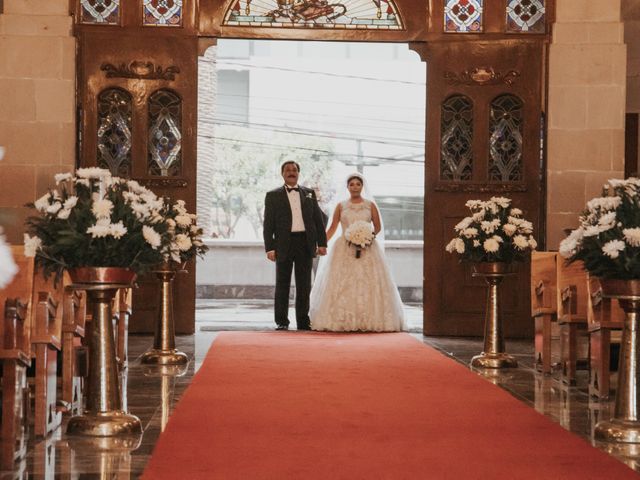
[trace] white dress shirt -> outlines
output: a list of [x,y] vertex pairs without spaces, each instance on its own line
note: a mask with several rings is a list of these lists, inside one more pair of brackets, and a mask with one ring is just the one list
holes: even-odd
[[[291,232],[304,232],[305,228],[302,213],[301,204],[300,191],[290,190],[287,194],[292,214],[292,227]],[[286,185],[285,184],[285,188],[293,188]],[[294,188],[299,188],[297,184]]]

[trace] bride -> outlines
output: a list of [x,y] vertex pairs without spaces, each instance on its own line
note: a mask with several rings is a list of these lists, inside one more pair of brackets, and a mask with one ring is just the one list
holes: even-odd
[[339,203],[334,212],[332,222],[327,232],[328,241],[336,233],[339,223],[342,229],[342,235],[334,243],[327,256],[321,262],[311,294],[310,303],[311,330],[332,331],[372,331],[379,332],[398,331],[406,329],[402,302],[385,260],[383,251],[377,239],[357,257],[355,247],[349,245],[344,236],[346,229],[356,221],[372,222],[375,235],[381,231],[381,221],[379,212],[374,202],[362,196],[365,180],[358,172],[349,176],[346,183],[350,198]]

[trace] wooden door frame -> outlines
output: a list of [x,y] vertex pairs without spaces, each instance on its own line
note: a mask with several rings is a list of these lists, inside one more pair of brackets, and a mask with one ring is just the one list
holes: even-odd
[[[122,2],[122,19],[119,25],[113,26],[81,24],[77,19],[74,31],[79,40],[77,67],[79,139],[78,165],[86,166],[95,165],[95,121],[87,115],[95,116],[95,79],[99,73],[87,50],[89,42],[103,39],[105,51],[114,65],[129,65],[136,60],[150,61],[155,65],[167,66],[170,56],[158,49],[158,44],[168,46],[173,42],[189,46],[178,50],[176,60],[183,64],[182,78],[190,75],[185,84],[197,92],[197,58],[219,39],[229,38],[256,39],[311,40],[364,42],[409,43],[410,47],[419,54],[426,66],[431,65],[437,52],[452,44],[479,45],[485,42],[493,43],[517,41],[548,44],[550,37],[550,27],[555,17],[555,0],[546,0],[547,29],[543,34],[523,34],[505,33],[504,14],[507,0],[497,0],[491,8],[485,4],[485,16],[482,33],[444,33],[443,28],[443,16],[444,0],[396,0],[396,5],[404,21],[404,29],[395,31],[365,30],[247,28],[222,26],[222,22],[229,0],[215,0],[185,1],[183,26],[177,28],[141,27],[141,0]],[[187,302],[182,308],[190,310],[177,319],[176,328],[179,333],[193,333],[195,318],[195,264],[188,279],[184,279],[179,290],[193,295],[193,302]],[[429,162],[439,162],[436,146],[430,147],[429,136],[431,123],[427,117],[425,156],[425,177]],[[175,191],[177,179],[168,181],[147,179],[146,183],[163,193]],[[193,116],[192,124],[183,123],[183,137],[191,136],[194,140],[193,155],[195,159],[195,139],[197,135],[197,117]],[[193,199],[187,195],[191,208],[195,209],[196,169],[193,163],[193,173],[183,180],[189,185]],[[425,178],[425,228],[430,218],[430,212],[434,208],[429,200],[429,179]],[[425,309],[425,333],[442,333],[431,328],[431,317],[439,314]],[[544,216],[545,194],[540,196],[539,232],[544,230]],[[151,331],[151,324],[146,321],[137,328],[135,306],[132,331]],[[482,66],[482,58],[469,56],[469,67]],[[109,48],[110,39],[127,38],[129,43],[120,41],[117,48]],[[428,302],[430,286],[425,282],[423,289],[423,302]],[[125,81],[136,92],[136,83],[144,80],[131,78]],[[79,0],[70,0],[72,12],[79,12]],[[145,147],[137,144],[137,157],[144,156]],[[434,80],[427,75],[427,96]],[[546,165],[542,164],[540,174],[542,187]],[[546,84],[546,68],[539,82]],[[428,118],[431,106],[427,98],[426,112]],[[546,91],[540,100],[546,103]]]

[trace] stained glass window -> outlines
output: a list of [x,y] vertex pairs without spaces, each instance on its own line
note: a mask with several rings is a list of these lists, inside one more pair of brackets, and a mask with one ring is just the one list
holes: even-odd
[[482,28],[483,0],[446,0],[444,11],[444,32],[468,33],[481,32]]
[[299,0],[295,1],[287,0],[233,0],[224,16],[223,25],[228,26],[240,26],[290,28],[364,29],[377,29],[398,30],[404,28],[396,6],[393,0]]
[[80,0],[81,10],[81,23],[117,25],[120,21],[120,0]]
[[129,177],[131,172],[131,154],[132,138],[131,134],[132,110],[132,98],[130,94],[122,89],[115,88],[102,91],[98,98],[97,163],[99,167],[109,169],[115,176]]
[[471,101],[468,97],[461,95],[454,95],[445,100],[441,108],[441,139],[440,180],[446,180],[463,181],[472,179],[473,167],[473,106]]
[[517,96],[506,94],[494,99],[491,104],[490,121],[490,142],[489,181],[508,182],[521,181],[523,178],[522,161],[523,102]]
[[143,19],[144,25],[163,26],[182,26],[183,0],[143,0]]
[[512,32],[545,33],[545,4],[544,0],[509,0],[507,4],[506,13],[507,31]]
[[150,175],[163,176],[179,176],[181,172],[182,157],[181,152],[181,142],[182,138],[181,129],[182,101],[178,95],[168,90],[159,90],[150,96],[149,103],[148,171]]

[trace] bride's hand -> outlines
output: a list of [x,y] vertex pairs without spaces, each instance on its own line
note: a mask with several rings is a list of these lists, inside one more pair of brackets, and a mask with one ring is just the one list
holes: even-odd
[[327,254],[327,248],[325,247],[318,247],[317,250],[317,254],[321,256],[323,256]]

